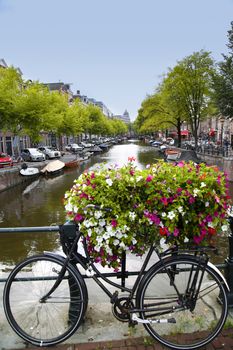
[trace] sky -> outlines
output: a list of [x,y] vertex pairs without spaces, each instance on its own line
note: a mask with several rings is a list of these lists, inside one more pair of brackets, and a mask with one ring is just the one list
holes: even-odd
[[42,83],[62,82],[71,84],[71,89],[75,94],[78,89],[81,94],[103,102],[110,109],[113,114],[123,114],[126,109],[129,113],[131,121],[135,120],[138,110],[146,96],[153,93],[161,80],[162,75],[177,64],[181,60],[195,52],[202,50],[210,51],[214,61],[221,61],[223,53],[227,53],[227,32],[231,27],[233,19],[233,0],[97,0],[0,0],[0,59],[3,58],[9,66],[19,67],[23,73],[23,79],[37,80]]

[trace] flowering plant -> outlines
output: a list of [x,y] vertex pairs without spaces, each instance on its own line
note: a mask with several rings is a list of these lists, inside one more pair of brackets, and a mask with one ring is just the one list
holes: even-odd
[[[226,176],[216,167],[199,164],[181,162],[177,164],[160,161],[141,170],[135,167],[131,157],[128,164],[120,168],[116,166],[102,166],[94,171],[84,172],[74,183],[73,187],[65,195],[65,208],[68,219],[76,221],[87,240],[89,254],[93,257],[95,261],[113,268],[118,268],[120,264],[120,258],[123,251],[128,251],[142,255],[151,243],[160,244],[161,238],[165,238],[168,244],[189,242],[193,244],[207,244],[208,240],[221,231],[227,231],[227,211],[230,206]],[[100,205],[100,210],[86,209],[88,204]],[[111,211],[103,210],[111,207]]]

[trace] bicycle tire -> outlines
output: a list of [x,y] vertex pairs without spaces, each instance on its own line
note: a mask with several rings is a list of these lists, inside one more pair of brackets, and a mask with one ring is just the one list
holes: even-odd
[[[215,269],[208,265],[200,264],[198,259],[193,256],[182,255],[174,257],[169,257],[151,267],[145,275],[140,283],[136,297],[136,304],[142,320],[153,320],[160,323],[147,323],[143,325],[152,337],[162,344],[172,349],[181,350],[196,349],[205,345],[212,341],[220,332],[225,322],[227,315],[227,290],[226,285],[220,273]],[[196,304],[191,307],[186,303],[187,309],[181,308],[182,304],[182,297],[184,300],[191,268],[194,276],[200,267],[198,281],[200,284],[200,289]],[[173,278],[180,294],[179,296],[175,289],[171,280]],[[201,272],[205,273],[201,281]],[[190,281],[194,278],[193,276]]]
[[53,255],[44,254],[30,257],[19,263],[11,272],[6,282],[3,295],[3,303],[6,317],[10,325],[13,329],[21,338],[34,345],[44,347],[58,344],[70,337],[77,329],[83,319],[86,310],[88,297],[86,285],[79,271],[69,263],[60,284],[45,302],[41,302],[41,298],[49,291],[54,284],[64,264],[64,258]]

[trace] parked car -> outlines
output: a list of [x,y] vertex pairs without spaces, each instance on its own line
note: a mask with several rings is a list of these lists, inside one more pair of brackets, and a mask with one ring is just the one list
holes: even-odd
[[45,159],[45,155],[41,152],[39,151],[35,148],[25,148],[27,149],[23,149],[21,153],[21,157],[22,157],[24,161],[44,161]]
[[79,144],[74,143],[72,144],[68,144],[65,148],[66,150],[72,152],[76,153],[83,150],[83,147],[78,145]]
[[11,158],[12,157],[4,153],[0,152],[0,168],[6,167],[9,166],[13,166],[13,159]]
[[161,141],[153,141],[151,145],[154,147],[159,147],[164,143]]
[[56,148],[49,146],[42,146],[38,147],[38,150],[44,154],[45,154],[46,159],[59,158],[61,157],[61,152],[56,149]]

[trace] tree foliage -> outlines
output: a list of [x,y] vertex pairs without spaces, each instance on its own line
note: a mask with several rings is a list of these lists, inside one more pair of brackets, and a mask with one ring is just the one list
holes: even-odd
[[169,125],[177,128],[179,136],[181,125],[185,120],[190,126],[193,134],[197,141],[197,132],[200,121],[204,119],[208,114],[212,112],[212,77],[214,73],[214,64],[209,52],[202,51],[196,52],[180,61],[173,69],[169,69],[168,73],[164,77],[159,87],[154,94],[146,98],[143,102],[135,124],[142,131],[150,129],[152,131],[167,128]]
[[75,100],[70,104],[67,94],[59,91],[49,91],[48,87],[36,81],[24,81],[18,71],[14,67],[8,68],[0,68],[0,124],[1,130],[8,130],[16,134],[28,135],[33,142],[38,142],[41,136],[41,132],[51,132],[59,136],[63,134],[69,136],[76,136],[82,133],[100,135],[115,135],[119,133],[127,132],[127,127],[123,122],[110,120],[106,117],[98,106],[90,105],[84,105],[80,100]]
[[223,61],[218,62],[218,69],[216,73],[213,77],[216,102],[218,108],[220,112],[223,116],[233,118],[233,22],[231,22],[231,28],[228,32],[228,42],[227,46],[229,49],[229,55],[223,55]]

